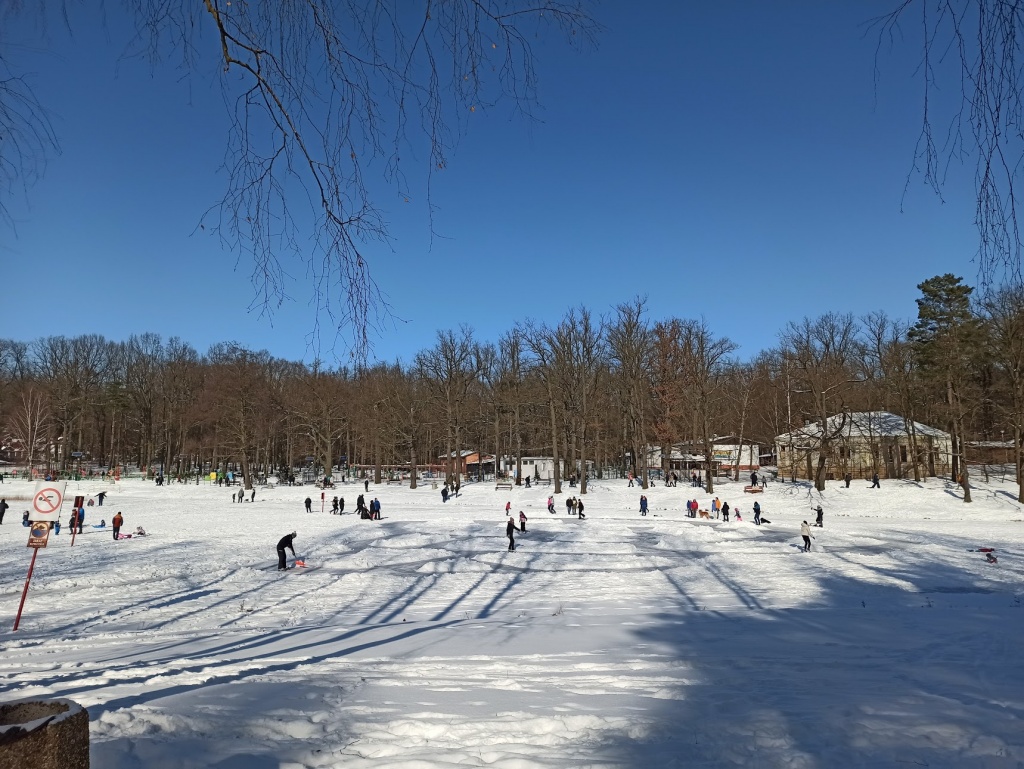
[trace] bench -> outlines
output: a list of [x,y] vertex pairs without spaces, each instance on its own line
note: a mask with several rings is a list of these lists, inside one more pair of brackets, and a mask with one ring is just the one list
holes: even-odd
[[496,491],[502,490],[506,490],[511,491],[513,488],[513,484],[509,482],[497,482],[495,488]]
[[404,482],[403,481],[398,479],[389,479],[386,481],[386,485],[400,485]]
[[759,486],[751,486],[749,485],[744,487],[744,493],[763,493],[763,488]]

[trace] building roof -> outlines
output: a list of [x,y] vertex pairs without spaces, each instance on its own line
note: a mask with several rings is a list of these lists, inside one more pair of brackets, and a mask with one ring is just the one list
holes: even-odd
[[[857,412],[830,416],[826,421],[826,429],[831,435],[848,439],[855,438],[869,440],[884,437],[908,437],[909,427],[903,417],[886,411],[874,412]],[[806,425],[802,428],[776,437],[776,443],[787,443],[791,441],[818,441],[823,433],[820,421]],[[949,439],[949,434],[936,428],[917,422],[913,422],[914,430],[917,435]]]

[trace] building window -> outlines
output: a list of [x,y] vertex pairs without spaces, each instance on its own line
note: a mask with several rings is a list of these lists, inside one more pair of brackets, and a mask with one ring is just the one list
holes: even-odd
[[904,463],[907,462],[908,458],[907,447],[903,445],[899,446],[900,461]]

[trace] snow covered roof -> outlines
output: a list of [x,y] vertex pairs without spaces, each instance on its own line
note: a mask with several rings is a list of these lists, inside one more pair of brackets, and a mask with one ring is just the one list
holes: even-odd
[[[857,412],[830,416],[826,422],[826,428],[831,435],[846,438],[876,439],[882,437],[907,437],[909,433],[908,422],[901,416],[885,411]],[[785,443],[791,440],[818,440],[822,434],[821,422],[815,422],[794,431],[777,436],[776,442]],[[950,435],[943,431],[918,422],[912,422],[917,435],[948,439]]]

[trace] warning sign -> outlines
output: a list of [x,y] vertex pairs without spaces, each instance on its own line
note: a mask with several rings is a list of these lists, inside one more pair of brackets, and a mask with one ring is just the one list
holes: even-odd
[[50,529],[49,524],[45,522],[37,522],[32,524],[28,541],[27,546],[31,548],[44,548],[46,547]]
[[58,520],[61,507],[64,497],[66,482],[62,481],[37,481],[29,517],[31,521],[45,521],[50,522]]

